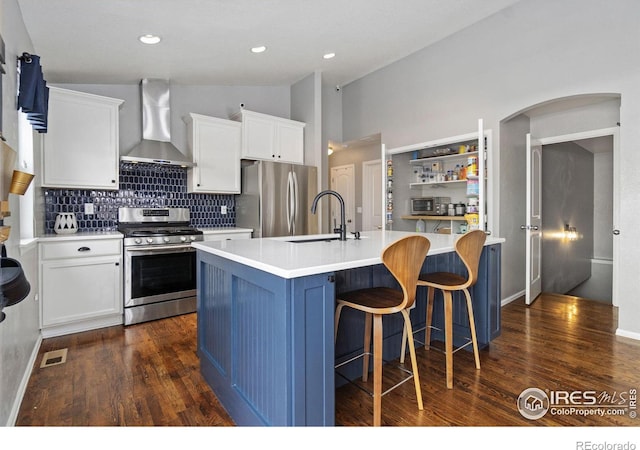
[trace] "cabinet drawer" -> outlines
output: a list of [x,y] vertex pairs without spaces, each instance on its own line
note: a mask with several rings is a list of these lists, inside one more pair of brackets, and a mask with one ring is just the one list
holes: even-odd
[[106,239],[104,240],[85,240],[41,243],[41,259],[46,260],[68,258],[76,258],[91,257],[113,255],[120,255],[122,250],[122,239]]

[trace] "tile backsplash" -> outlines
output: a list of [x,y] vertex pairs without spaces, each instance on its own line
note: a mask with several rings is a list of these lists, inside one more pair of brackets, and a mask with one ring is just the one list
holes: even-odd
[[[118,207],[190,207],[191,225],[202,228],[211,227],[235,227],[235,200],[233,195],[223,194],[207,194],[187,193],[187,168],[154,164],[121,162],[120,168],[119,191],[102,190],[62,189],[43,188],[46,233],[53,232],[56,216],[62,212],[72,212],[76,214],[78,229],[82,231],[116,231],[118,223]],[[94,215],[85,215],[84,203],[93,203]],[[227,214],[221,214],[221,206],[227,206]]]

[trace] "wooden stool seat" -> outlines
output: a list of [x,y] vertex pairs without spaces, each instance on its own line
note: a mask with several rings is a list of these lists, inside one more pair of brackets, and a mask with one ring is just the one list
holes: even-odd
[[432,273],[421,274],[419,278],[418,285],[430,285],[437,289],[446,289],[457,288],[457,286],[463,285],[468,279],[457,274],[446,272],[436,272]]
[[395,308],[402,303],[403,297],[402,292],[391,288],[380,287],[378,288],[368,288],[356,291],[348,292],[340,295],[340,300],[344,305],[370,313],[376,313],[379,309],[383,308],[391,310]]
[[[455,250],[467,269],[467,277],[455,273],[443,272],[425,273],[420,275],[417,285],[428,287],[426,326],[414,332],[425,330],[425,349],[429,350],[432,325],[434,296],[436,288],[441,291],[444,303],[444,322],[446,373],[446,384],[449,389],[453,389],[453,353],[469,344],[473,345],[473,349],[476,369],[480,369],[480,364],[471,296],[468,289],[476,283],[478,276],[478,269],[480,257],[486,240],[486,233],[481,230],[473,230],[458,238],[455,244]],[[453,309],[452,295],[453,291],[463,291],[466,301],[466,306],[471,336],[468,342],[454,351],[453,347],[452,322]],[[406,336],[412,336],[403,332],[401,355],[401,362],[404,359]]]
[[[403,332],[413,336],[408,309],[414,304],[418,277],[422,266],[430,247],[430,242],[425,236],[411,235],[400,239],[387,246],[382,252],[381,258],[383,263],[399,284],[400,289],[385,287],[366,288],[339,294],[335,316],[335,338],[337,338],[338,326],[342,308],[346,306],[365,313],[364,345],[362,354],[336,365],[336,368],[363,357],[363,381],[367,382],[369,367],[369,356],[373,356],[373,426],[381,425],[381,397],[412,377],[414,382],[419,411],[423,409],[423,404],[413,340],[409,340],[409,345],[412,367],[409,377],[382,393],[382,347],[383,339],[382,316],[398,313],[402,314],[404,321]],[[372,323],[373,321],[373,354],[370,353]]]

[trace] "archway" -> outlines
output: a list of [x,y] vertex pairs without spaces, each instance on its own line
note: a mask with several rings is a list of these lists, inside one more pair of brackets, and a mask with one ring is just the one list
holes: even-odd
[[[616,173],[618,169],[618,130],[620,111],[620,94],[603,93],[577,96],[555,99],[531,106],[511,115],[502,121],[500,126],[501,144],[500,154],[501,202],[510,206],[500,210],[501,233],[506,239],[516,243],[517,251],[509,265],[522,274],[522,287],[525,283],[525,238],[525,231],[521,230],[525,216],[526,187],[525,150],[525,137],[527,132],[547,146],[563,143],[585,153],[585,159],[595,159],[597,178],[591,181],[602,187],[603,166],[609,168],[604,175],[611,183],[610,192],[604,203],[601,197],[593,198],[594,210],[590,219],[598,226],[583,226],[590,234],[581,238],[597,241],[587,263],[590,267],[608,260],[608,266],[597,266],[610,271],[611,298],[616,305],[616,263],[617,247],[612,232],[617,223],[619,204],[619,198]],[[566,224],[562,218],[557,218],[561,225],[543,230],[545,242],[553,244],[553,238],[561,237],[565,225],[578,228],[575,224]],[[609,154],[603,156],[601,145],[604,141],[609,143]],[[556,205],[556,214],[559,210],[567,215],[566,207]],[[606,207],[611,208],[608,217],[603,217],[602,212]],[[548,266],[552,273],[558,273],[558,267]],[[514,300],[524,295],[524,289],[520,294],[507,300]],[[610,241],[608,247],[601,244],[606,240]],[[570,168],[574,161],[570,161],[565,164]],[[570,173],[564,183],[570,182]],[[564,267],[575,268],[565,263]],[[581,261],[584,270],[585,261]]]

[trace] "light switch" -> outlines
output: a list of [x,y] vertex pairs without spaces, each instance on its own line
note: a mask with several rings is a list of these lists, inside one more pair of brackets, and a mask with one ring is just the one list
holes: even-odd
[[94,213],[94,204],[92,203],[85,203],[84,206],[84,213],[87,215],[93,215]]

